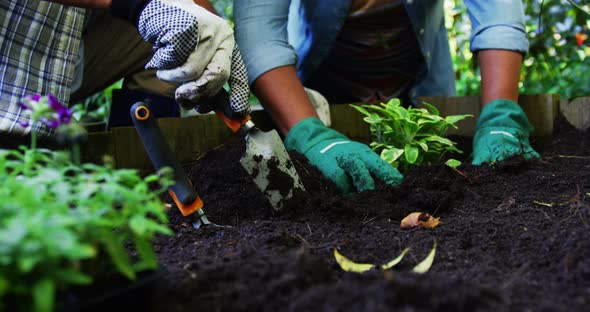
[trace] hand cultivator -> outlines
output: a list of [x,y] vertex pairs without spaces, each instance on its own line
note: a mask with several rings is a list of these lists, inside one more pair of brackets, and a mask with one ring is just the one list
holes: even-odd
[[183,216],[192,218],[192,226],[197,229],[204,225],[212,224],[207,218],[202,208],[204,204],[192,186],[183,168],[176,158],[166,139],[158,126],[156,118],[151,113],[149,105],[146,103],[138,102],[132,106],[130,114],[136,129],[141,139],[145,149],[152,162],[157,171],[165,167],[170,167],[173,171],[173,178],[175,183],[169,188],[169,193],[178,207]]

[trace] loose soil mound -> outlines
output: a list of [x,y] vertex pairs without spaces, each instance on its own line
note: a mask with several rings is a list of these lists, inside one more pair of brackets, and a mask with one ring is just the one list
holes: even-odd
[[[297,200],[285,214],[274,213],[238,163],[243,146],[237,141],[212,151],[191,166],[190,175],[201,195],[211,220],[226,227],[207,227],[196,231],[186,224],[175,208],[168,213],[175,236],[157,238],[156,248],[162,269],[152,289],[141,291],[141,299],[133,304],[144,304],[147,311],[388,311],[523,311],[583,311],[590,302],[590,241],[588,237],[590,213],[590,132],[580,132],[558,119],[554,138],[533,141],[534,148],[542,154],[544,160],[524,161],[514,158],[495,167],[469,165],[466,161],[459,169],[468,179],[443,165],[421,166],[406,173],[404,183],[398,189],[379,184],[376,190],[345,198],[338,194],[331,183],[325,179],[299,155],[291,155],[307,189],[307,197]],[[360,274],[343,272],[335,262],[333,252],[335,248],[348,258],[357,262],[381,264],[393,259],[406,247],[412,247],[402,262],[392,270]],[[400,230],[399,223],[404,216],[413,211],[428,212],[440,218],[443,223],[435,229]],[[411,268],[428,254],[435,239],[438,243],[435,261],[430,271],[422,275],[410,273]],[[471,151],[470,141],[461,140],[461,149]]]

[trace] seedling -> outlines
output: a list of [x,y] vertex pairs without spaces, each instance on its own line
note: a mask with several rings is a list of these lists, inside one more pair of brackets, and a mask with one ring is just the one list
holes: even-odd
[[445,166],[446,165],[454,169],[455,169],[461,165],[462,163],[461,161],[454,159],[449,159],[445,162]]
[[462,164],[461,161],[454,159],[448,159],[445,164],[447,166],[453,170],[456,173],[460,175],[466,179],[472,184],[473,182],[467,175],[458,169],[456,168],[458,167]]
[[426,108],[404,108],[398,99],[393,99],[388,102],[377,105],[350,105],[365,116],[364,121],[370,124],[370,129],[374,140],[370,145],[376,152],[380,153],[381,158],[401,171],[406,171],[413,165],[438,161],[447,152],[463,153],[456,147],[456,143],[444,137],[450,127],[457,128],[455,123],[473,115],[456,115],[441,117],[438,109],[427,103],[423,103]]

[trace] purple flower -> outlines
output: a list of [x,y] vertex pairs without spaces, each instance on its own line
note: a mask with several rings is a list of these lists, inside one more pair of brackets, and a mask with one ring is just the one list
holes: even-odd
[[18,120],[17,122],[21,127],[26,128],[31,124],[28,122],[26,122]]
[[[42,96],[38,94],[26,96],[20,103],[21,107],[25,110],[28,110],[32,112],[32,117],[33,121],[40,121],[52,129],[56,129],[62,124],[69,124],[72,117],[72,111],[64,105],[54,96],[50,94],[47,96]],[[30,125],[24,122],[19,122],[24,128]]]
[[53,111],[57,113],[57,120],[58,118],[60,124],[67,124],[71,121],[72,111],[66,107],[60,102],[54,96],[50,94],[48,97],[48,101],[49,105]]
[[60,126],[60,122],[57,120],[51,119],[47,119],[43,117],[41,117],[40,120],[46,125],[50,128],[52,129],[56,129]]
[[24,98],[28,100],[30,101],[32,101],[39,102],[41,100],[42,96],[40,94],[36,94],[34,95],[29,95]]

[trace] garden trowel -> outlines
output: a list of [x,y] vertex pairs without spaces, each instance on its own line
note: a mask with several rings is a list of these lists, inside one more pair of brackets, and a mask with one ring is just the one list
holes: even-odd
[[232,118],[229,95],[223,88],[219,93],[209,100],[217,108],[216,114],[232,131],[245,139],[246,147],[244,154],[240,160],[241,165],[253,179],[257,187],[261,190],[275,210],[281,210],[286,200],[291,199],[296,192],[304,191],[304,187],[298,174],[276,130],[264,132],[257,128],[248,114],[246,117]]
[[192,186],[183,168],[176,158],[172,150],[158,125],[157,121],[150,109],[149,104],[141,102],[138,102],[131,107],[131,118],[140,137],[146,151],[154,167],[158,171],[165,167],[171,168],[173,172],[174,185],[170,186],[169,193],[183,216],[189,218],[193,227],[197,229],[204,225],[212,224],[207,218],[202,208],[204,204]]

